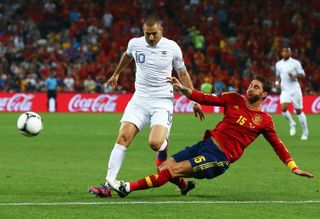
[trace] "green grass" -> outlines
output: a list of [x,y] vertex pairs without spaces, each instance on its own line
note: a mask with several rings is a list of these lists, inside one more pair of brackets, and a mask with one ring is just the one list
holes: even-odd
[[[215,218],[219,217],[230,218],[315,218],[320,216],[320,203],[248,203],[248,201],[291,201],[320,200],[320,184],[319,177],[311,180],[294,175],[282,163],[262,136],[257,139],[246,151],[242,158],[231,166],[225,174],[213,180],[196,180],[197,188],[188,196],[181,196],[172,184],[168,184],[160,188],[136,192],[123,199],[116,196],[106,199],[96,198],[87,193],[87,185],[97,185],[104,181],[109,154],[112,149],[119,127],[120,114],[41,114],[44,120],[45,130],[37,137],[29,138],[19,134],[16,128],[17,113],[0,113],[0,218],[187,218]],[[297,136],[290,137],[287,122],[279,115],[273,115],[275,125],[280,137],[300,167],[319,176],[320,132],[319,133],[320,115],[308,115],[310,134],[310,140],[302,142],[300,138],[301,131],[298,126]],[[127,152],[125,160],[118,179],[137,180],[156,171],[154,162],[155,154],[147,144],[148,129],[138,135]],[[205,129],[214,127],[223,115],[207,115],[204,123],[194,119],[192,114],[176,114],[170,138],[170,154],[178,151],[186,146],[191,145],[201,139]],[[8,206],[3,203],[32,203],[101,202],[103,205],[52,205]],[[120,204],[115,206],[114,202],[160,202],[158,201],[203,202],[211,201],[216,203]],[[246,203],[217,203],[219,201],[243,201]]]

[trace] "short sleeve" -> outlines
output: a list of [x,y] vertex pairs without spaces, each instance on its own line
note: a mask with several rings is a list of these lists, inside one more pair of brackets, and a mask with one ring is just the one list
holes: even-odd
[[134,55],[132,55],[133,49],[133,43],[134,39],[131,39],[128,43],[128,48],[127,46],[126,54],[131,57]]
[[278,63],[276,63],[275,68],[275,72],[277,77],[281,76],[280,75],[280,72],[278,67]]
[[305,73],[300,62],[298,60],[296,63],[296,67],[295,70],[296,68],[296,73],[301,75],[305,75]]
[[177,73],[181,72],[185,70],[186,70],[186,69],[183,58],[182,52],[179,46],[174,42],[174,53],[173,62],[173,66]]

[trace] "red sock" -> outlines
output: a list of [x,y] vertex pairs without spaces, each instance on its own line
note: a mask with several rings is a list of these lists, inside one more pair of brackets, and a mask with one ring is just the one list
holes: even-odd
[[178,178],[174,178],[169,181],[176,185],[181,189],[187,188],[186,187],[188,183],[187,182],[187,180],[185,180],[185,179],[181,177],[176,177]]
[[[183,179],[185,178],[179,177],[175,177],[177,178],[173,178],[169,181],[179,187],[181,189],[187,188],[186,187],[188,183],[187,180]],[[158,172],[159,174],[159,168],[157,168]]]
[[150,188],[157,187],[161,186],[171,180],[172,180],[172,176],[169,170],[169,168],[167,168],[157,173],[159,174],[154,174],[146,177],[135,182],[130,182],[130,192],[138,190],[142,190]]

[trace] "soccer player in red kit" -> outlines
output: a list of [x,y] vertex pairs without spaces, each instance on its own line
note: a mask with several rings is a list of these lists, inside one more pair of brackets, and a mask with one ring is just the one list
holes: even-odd
[[273,122],[270,115],[260,110],[260,105],[271,90],[271,82],[262,76],[256,76],[251,82],[246,92],[246,98],[235,92],[223,93],[219,96],[204,93],[184,87],[175,77],[167,79],[171,83],[186,96],[190,99],[204,105],[212,105],[224,107],[224,119],[212,130],[206,130],[203,140],[192,146],[188,147],[172,156],[160,166],[158,174],[154,174],[141,179],[135,182],[129,182],[117,181],[109,186],[122,197],[124,197],[133,191],[146,189],[161,186],[171,180],[180,177],[192,177],[198,179],[210,179],[218,176],[224,173],[228,168],[230,164],[238,160],[242,155],[245,149],[262,133],[266,140],[270,143],[280,160],[294,173],[298,175],[310,178],[314,177],[312,174],[299,169],[285,146],[278,137],[275,131]]

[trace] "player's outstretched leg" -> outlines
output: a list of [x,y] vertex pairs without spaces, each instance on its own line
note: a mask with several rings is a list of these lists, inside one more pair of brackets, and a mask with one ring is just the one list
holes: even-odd
[[196,187],[196,183],[192,181],[187,181],[187,184],[185,188],[180,188],[181,195],[188,195],[190,191]]
[[103,198],[111,197],[112,196],[111,189],[108,185],[104,185],[102,183],[100,187],[89,186],[88,188],[88,192],[97,196]]
[[120,197],[124,197],[128,195],[131,192],[139,190],[143,190],[155,187],[159,187],[170,181],[172,177],[170,170],[167,168],[157,173],[159,174],[154,174],[146,177],[134,182],[130,182],[116,181],[111,182],[110,186],[113,190],[117,192]]
[[195,188],[195,182],[191,181],[188,181],[182,177],[176,177],[169,181],[174,184],[179,188],[182,195],[187,195],[191,189]]

